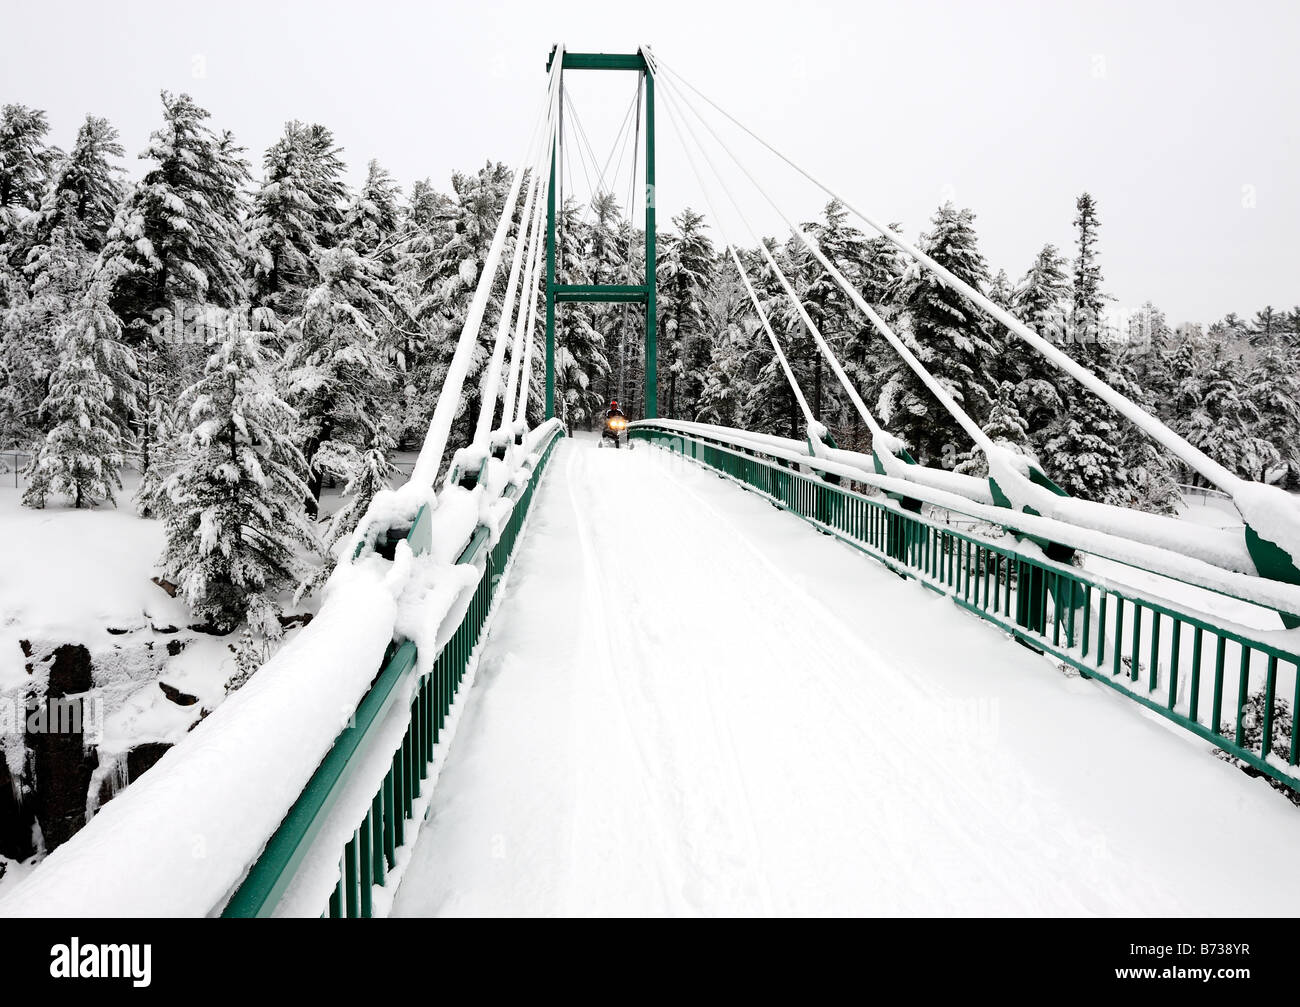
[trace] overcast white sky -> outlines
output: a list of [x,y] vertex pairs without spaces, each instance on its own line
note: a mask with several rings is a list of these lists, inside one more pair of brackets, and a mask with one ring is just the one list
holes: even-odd
[[[443,187],[453,168],[473,169],[488,157],[517,162],[542,92],[546,52],[560,38],[573,51],[633,51],[641,41],[712,97],[866,210],[917,235],[944,197],[975,210],[982,247],[992,266],[1019,277],[1044,241],[1070,246],[1074,197],[1086,188],[1100,201],[1106,288],[1128,307],[1150,297],[1175,321],[1300,304],[1300,132],[1296,116],[1300,95],[1300,2],[962,2],[657,2],[321,2],[5,2],[0,100],[47,108],[58,144],[69,145],[85,112],[106,116],[118,126],[132,160],[158,122],[158,89],[188,90],[246,145],[256,162],[289,117],[322,122],[334,130],[357,176],[377,156],[404,185],[426,175]],[[578,110],[601,157],[611,143],[634,82],[631,74],[569,74]],[[660,102],[658,171],[660,216],[704,203]],[[824,198],[749,143],[747,157],[794,217],[815,216]],[[736,189],[764,232],[780,230],[740,179]]]

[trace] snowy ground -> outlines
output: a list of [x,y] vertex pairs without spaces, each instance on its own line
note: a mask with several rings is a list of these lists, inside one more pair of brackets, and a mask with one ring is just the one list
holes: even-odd
[[1300,903],[1300,878],[1283,868],[1300,842],[1300,813],[1268,786],[1207,755],[1207,748],[1102,686],[1071,677],[968,614],[690,463],[648,448],[614,452],[581,440],[562,444],[545,479],[463,721],[394,907],[397,914],[1293,914]]

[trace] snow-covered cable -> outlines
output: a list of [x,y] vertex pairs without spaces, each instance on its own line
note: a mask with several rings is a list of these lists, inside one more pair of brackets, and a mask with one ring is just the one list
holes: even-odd
[[664,69],[730,121],[813,184],[835,199],[888,240],[987,312],[1057,367],[1076,379],[1084,386],[1211,482],[1231,493],[1244,485],[1244,481],[1184,439],[1166,425],[1043,338],[1022,322],[888,227],[882,225],[834,191],[723,109],[673,69],[665,65]]
[[539,192],[528,240],[528,258],[516,316],[510,358],[510,371],[503,405],[502,418],[503,425],[514,423],[514,410],[517,397],[522,363],[525,325],[531,306],[535,302],[538,264],[545,239],[542,234],[542,223],[546,216],[546,208],[549,191],[549,159],[553,148],[549,143],[546,148],[546,163],[543,168]]
[[[464,382],[493,285],[521,187],[524,166],[528,164],[536,134],[536,126],[513,179],[457,344],[424,442],[413,469],[410,481],[421,486],[432,486],[441,465],[453,421],[460,407]],[[555,115],[564,46],[559,44],[556,50],[546,100],[538,117],[539,123],[550,121]]]
[[[730,148],[673,83],[665,78],[675,97],[686,103],[693,113],[709,130],[718,144],[731,158],[765,199],[876,329],[927,388],[985,453],[994,448],[992,441],[890,327],[866,301],[823,252],[818,242],[790,220]],[[828,359],[861,414],[867,419],[865,405],[850,384],[832,353]],[[871,419],[867,421],[874,435],[878,428]]]
[[[718,222],[719,232],[735,265],[780,365],[804,416],[809,432],[815,430],[819,425],[811,410],[793,373],[785,354],[780,345],[735,248],[729,239],[714,206],[707,186],[691,152],[676,124],[676,116],[668,115],[668,119],[684,149],[693,172],[700,184],[709,211]],[[667,109],[673,108],[671,102],[666,102]]]
[[490,433],[495,411],[508,336],[511,332],[516,300],[527,235],[533,223],[535,197],[538,191],[541,172],[542,156],[549,151],[549,145],[541,143],[539,153],[532,167],[529,184],[513,251],[511,266],[498,320],[492,355],[487,369],[473,442],[475,448],[484,448]]
[[[524,337],[524,353],[520,370],[520,384],[515,422],[526,421],[528,400],[531,390],[531,361],[534,342],[534,331],[538,295],[536,274],[540,273],[540,262],[535,263],[533,284],[529,288],[529,306]],[[552,138],[552,144],[559,144],[559,127],[557,121]]]
[[[756,233],[688,119],[684,123],[694,142],[762,255],[774,272],[783,289],[826,360],[878,444],[880,439],[890,439],[877,422],[853,385],[837,357],[806,310],[799,296],[767,246]],[[698,111],[691,107],[688,99],[666,80],[675,105],[679,102],[686,105],[696,117],[700,118]],[[786,218],[786,223],[794,230],[793,224]]]

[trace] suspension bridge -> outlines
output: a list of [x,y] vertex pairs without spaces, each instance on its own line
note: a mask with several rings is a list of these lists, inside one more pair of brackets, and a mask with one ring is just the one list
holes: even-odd
[[[143,777],[122,792],[0,901],[5,915],[383,916],[449,913],[624,914],[797,913],[1288,914],[1300,896],[1293,872],[1261,870],[1257,887],[1243,881],[1243,862],[1282,866],[1300,835],[1293,808],[1258,778],[1300,789],[1296,708],[1300,703],[1300,506],[1277,488],[1240,479],[730,115],[644,46],[629,54],[574,53],[558,45],[547,62],[547,85],[419,456],[405,485],[377,497],[328,586],[320,615]],[[876,334],[906,363],[987,460],[987,479],[920,466],[867,406],[776,260],[755,234],[755,245],[873,440],[869,454],[838,448],[808,403],[732,235],[721,239],[804,418],[803,440],[657,416],[655,169],[656,91],[711,207],[725,198],[744,219],[727,178],[767,191],[714,127],[727,119],[993,318],[1201,476],[1241,522],[1218,528],[1069,498],[1035,462],[990,438],[804,230],[768,201]],[[566,71],[630,72],[637,79],[634,150],[644,163],[645,272],[639,283],[575,286],[557,283],[557,166],[563,164]],[[555,418],[556,314],[569,302],[626,303],[645,315],[644,417],[630,424],[630,451],[603,451]],[[472,442],[447,450],[490,299],[506,278]],[[533,370],[543,370],[546,422],[526,424]],[[545,359],[532,360],[539,323]]]

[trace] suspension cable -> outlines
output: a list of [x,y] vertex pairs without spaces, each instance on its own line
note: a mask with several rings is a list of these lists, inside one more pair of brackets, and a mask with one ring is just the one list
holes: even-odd
[[[515,422],[526,421],[527,404],[531,390],[531,361],[535,337],[535,320],[539,289],[545,283],[539,283],[540,261],[534,260],[534,278],[529,287],[529,305],[524,337],[524,352],[520,369],[520,381]],[[558,122],[552,140],[553,145],[559,142]],[[549,242],[549,232],[546,240]]]
[[464,382],[493,285],[523,180],[523,167],[529,163],[541,123],[550,121],[555,116],[564,46],[559,44],[547,93],[534,128],[514,176],[459,337],[427,434],[409,480],[419,486],[432,486],[441,466],[452,424],[460,406]]
[[[777,278],[795,309],[874,438],[887,436],[861,398],[834,352],[807,311],[785,273],[765,243],[756,233],[711,157],[688,120],[683,117],[685,126],[746,229]],[[689,103],[672,84],[666,90],[677,108],[679,101],[689,107]],[[692,113],[699,119],[698,111],[691,108]],[[787,218],[786,223],[796,230]]]
[[508,334],[511,330],[516,298],[527,237],[534,221],[534,200],[539,188],[542,158],[547,151],[547,145],[541,143],[537,158],[532,167],[527,193],[517,232],[507,284],[498,318],[492,353],[488,364],[473,441],[475,448],[485,447],[495,413]]
[[827,194],[834,198],[897,247],[965,296],[1028,344],[1059,369],[1067,373],[1204,477],[1230,493],[1243,486],[1245,482],[1097,376],[1032,330],[1023,322],[1002,308],[888,227],[882,225],[824,184],[721,107],[672,68],[664,65],[665,70],[757,142]]
[[[546,216],[546,204],[549,193],[549,171],[542,175],[540,191],[536,206],[531,230],[527,265],[515,322],[510,361],[510,371],[502,414],[502,425],[512,424],[523,353],[522,344],[525,328],[525,322],[531,303],[535,303],[538,261],[543,242],[542,223]],[[553,149],[553,142],[546,149],[548,159]]]
[[[677,126],[675,114],[667,117],[682,144],[693,172],[699,182],[710,212],[718,223],[719,232],[735,265],[780,365],[804,416],[810,433],[820,425],[814,417],[771,326],[767,315],[763,308],[734,246],[728,237],[721,218],[717,213],[707,186],[696,164],[694,157]],[[674,106],[669,95],[669,99],[667,110],[671,111]]]

